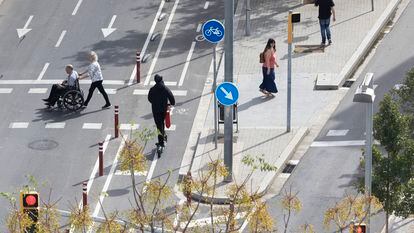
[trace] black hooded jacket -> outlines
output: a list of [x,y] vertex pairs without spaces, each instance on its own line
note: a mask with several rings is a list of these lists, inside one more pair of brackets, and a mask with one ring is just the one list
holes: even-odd
[[155,113],[159,113],[166,112],[168,103],[168,100],[171,105],[175,105],[175,99],[171,91],[168,87],[165,86],[163,81],[160,81],[150,88],[148,95],[148,100],[152,105],[152,112]]

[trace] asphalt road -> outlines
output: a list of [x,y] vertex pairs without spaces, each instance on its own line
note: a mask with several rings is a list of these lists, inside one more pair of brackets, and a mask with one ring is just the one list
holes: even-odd
[[[46,98],[52,83],[65,78],[64,66],[71,62],[77,71],[84,71],[87,65],[86,55],[89,50],[95,50],[98,54],[104,77],[104,86],[115,94],[108,95],[112,103],[120,106],[120,123],[138,123],[140,128],[154,126],[146,94],[133,95],[135,90],[147,91],[151,85],[146,78],[158,73],[164,76],[165,81],[174,82],[170,87],[173,91],[185,91],[182,95],[176,96],[177,102],[173,117],[174,130],[168,132],[169,138],[167,149],[162,158],[154,162],[153,140],[146,149],[149,167],[154,166],[151,177],[138,177],[139,182],[156,177],[165,177],[165,172],[170,168],[173,172],[169,183],[174,186],[178,177],[178,172],[205,79],[210,68],[212,45],[204,41],[197,41],[193,46],[194,38],[202,32],[196,32],[199,24],[210,18],[222,19],[223,6],[216,2],[211,2],[206,6],[205,2],[195,4],[191,0],[169,1],[141,1],[127,0],[123,1],[95,0],[86,1],[78,0],[63,1],[47,0],[36,2],[18,0],[3,2],[0,8],[0,85],[1,120],[0,125],[0,192],[15,192],[26,183],[25,175],[33,175],[41,184],[38,189],[44,199],[49,189],[53,188],[52,201],[62,197],[58,205],[58,209],[69,210],[68,202],[76,205],[75,199],[81,200],[81,183],[96,175],[92,173],[98,154],[98,143],[114,135],[113,108],[102,111],[100,107],[104,104],[103,98],[96,91],[89,107],[77,113],[55,110],[45,110],[41,98]],[[94,210],[104,182],[109,184],[106,190],[109,195],[105,198],[104,205],[108,210],[128,208],[131,195],[129,177],[115,175],[110,181],[109,173],[121,140],[110,139],[105,145],[105,176],[96,179],[90,188],[90,204]],[[137,48],[142,49],[146,46],[145,53],[152,56],[141,66],[141,83],[128,86],[134,67]],[[100,29],[108,26],[115,16],[112,27],[117,29],[105,39]],[[7,201],[0,199],[0,219],[4,219],[7,212]],[[153,27],[153,33],[161,33],[157,40],[146,43],[147,37]],[[26,26],[30,31],[19,39],[15,30]],[[97,123],[97,129],[86,129],[85,123]],[[160,13],[167,13],[162,21],[154,20]],[[86,95],[89,85],[84,83],[80,85]],[[183,76],[188,58],[187,73]]]
[[[360,173],[358,169],[362,146],[332,146],[340,142],[358,140],[364,140],[365,126],[365,108],[364,104],[353,103],[353,97],[356,88],[362,81],[364,77],[359,77],[357,82],[355,82],[323,128],[313,144],[308,150],[284,185],[284,189],[291,187],[295,191],[299,192],[298,196],[303,205],[302,211],[292,216],[289,232],[296,232],[301,225],[306,223],[313,224],[316,232],[333,232],[334,228],[327,229],[323,227],[323,217],[326,209],[331,207],[347,193],[354,193],[353,184]],[[367,72],[374,72],[374,84],[376,97],[374,111],[378,110],[378,104],[385,94],[397,84],[401,83],[405,74],[414,64],[414,57],[412,53],[414,46],[412,42],[414,38],[414,29],[412,25],[414,18],[414,3],[411,2],[399,20],[388,34],[384,38],[360,76],[364,76]],[[277,195],[268,201],[270,212],[282,230],[283,216],[280,203],[281,196]],[[380,214],[371,220],[372,232],[381,232],[385,219],[384,214]],[[329,130],[344,130],[340,136],[327,136],[335,132]],[[315,142],[323,142],[325,146],[315,148]]]

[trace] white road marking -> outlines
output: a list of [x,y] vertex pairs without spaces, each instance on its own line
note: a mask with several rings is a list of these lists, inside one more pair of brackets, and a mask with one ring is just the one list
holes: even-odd
[[14,88],[0,88],[0,93],[3,94],[8,94],[12,93],[13,89]]
[[29,124],[29,122],[12,122],[14,123],[10,123],[9,128],[28,128]]
[[187,57],[186,60],[179,82],[178,86],[182,86],[187,72],[192,55],[193,54],[196,43],[197,42],[193,41]]
[[206,1],[204,7],[204,9],[208,9],[209,3],[209,1]]
[[29,29],[27,28],[33,18],[33,15],[30,15],[28,20],[26,22],[23,28],[19,29],[17,29],[18,38],[21,38],[22,37],[27,33],[33,29]]
[[45,63],[45,64],[42,70],[37,79],[37,80],[41,80],[43,77],[46,71],[50,64],[51,63]]
[[28,92],[30,94],[44,94],[46,93],[48,89],[46,88],[30,88]]
[[54,123],[47,123],[45,127],[46,128],[50,128],[57,129],[57,128],[61,129],[65,127],[65,122],[58,122]]
[[[177,82],[175,81],[164,81],[164,84],[167,86],[176,86],[177,84]],[[150,84],[151,85],[155,85],[155,81],[151,81]]]
[[[167,23],[163,33],[159,44],[153,60],[149,69],[147,76],[145,80],[144,85],[148,85],[149,84],[152,73],[155,67],[155,65],[159,56],[164,43],[173,18],[179,2],[179,0],[175,0],[175,2],[170,15]],[[144,57],[144,55],[141,56]]]
[[350,130],[329,130],[326,136],[345,136],[349,131]]
[[[117,89],[106,89],[105,87],[105,92],[109,95],[117,94],[116,93]],[[101,94],[99,91],[97,92],[100,94]]]
[[373,89],[375,90],[378,86],[376,83],[374,86],[373,84]]
[[[143,47],[141,52],[140,53],[141,58],[143,58],[145,54],[152,35],[153,34],[160,15],[163,7],[165,3],[165,0],[162,0],[155,17],[154,19],[151,27]],[[137,68],[137,66],[135,65],[130,77],[128,84],[129,85],[127,86],[132,85],[133,81],[136,76]]]
[[[113,162],[111,166],[111,168],[104,185],[101,192],[100,193],[99,199],[100,203],[99,202],[97,203],[93,213],[92,216],[93,217],[94,217],[98,216],[101,206],[103,203],[105,197],[105,193],[106,193],[109,187],[109,186],[114,174],[115,174],[115,170],[117,166],[118,162],[118,159],[123,148],[125,143],[125,140],[127,140],[127,136],[124,136],[124,137],[121,141],[119,148]],[[88,232],[91,232],[92,229],[90,228]]]
[[84,123],[82,127],[82,129],[101,129],[102,125],[102,123]]
[[[41,80],[29,80],[25,79],[27,80],[0,80],[0,85],[45,85],[50,84],[61,83],[62,81],[61,79],[57,80],[58,79],[52,80],[53,79]],[[105,80],[104,79],[103,84],[108,85],[123,85],[126,83],[122,80]],[[91,84],[91,80],[79,80],[80,84]]]
[[289,173],[283,173],[279,174],[280,179],[281,178],[285,178],[285,179],[289,178],[291,174]]
[[314,141],[311,145],[311,147],[337,147],[354,146],[364,146],[365,144],[365,140],[350,140],[348,141]]
[[119,129],[122,130],[137,130],[139,128],[139,124],[120,124]]
[[149,183],[151,181],[152,177],[153,174],[156,166],[156,164],[158,160],[158,156],[156,152],[155,151],[151,165],[146,178],[146,183]]
[[113,25],[117,16],[118,15],[113,15],[109,24],[107,28],[103,28],[101,29],[104,37],[105,39],[108,36],[116,30],[116,28],[112,28]]
[[200,22],[197,27],[196,32],[199,33],[201,31],[202,25]]
[[76,15],[77,12],[83,0],[79,0],[72,13],[72,15]]
[[65,30],[63,30],[55,46],[55,47],[59,47],[67,31]]
[[[148,95],[149,90],[147,89],[135,89],[133,93],[133,95]],[[185,96],[187,95],[187,91],[185,90],[172,90],[173,95],[176,96]]]
[[171,124],[170,128],[165,128],[166,131],[175,131],[176,129],[176,125],[172,124]]
[[288,164],[294,165],[298,165],[299,161],[300,160],[290,160],[289,159]]
[[[116,170],[115,173],[115,175],[127,176],[131,176],[131,175],[130,171],[126,171]],[[141,172],[135,171],[134,174],[136,176],[147,176],[147,171]]]

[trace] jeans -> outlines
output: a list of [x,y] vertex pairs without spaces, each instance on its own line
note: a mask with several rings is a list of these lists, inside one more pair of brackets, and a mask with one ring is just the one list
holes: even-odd
[[110,105],[110,102],[106,92],[102,84],[103,81],[102,80],[100,81],[96,81],[91,83],[91,86],[90,86],[88,95],[86,101],[84,103],[85,106],[87,106],[92,96],[95,89],[98,88],[99,92],[101,93],[104,98],[106,102],[106,105]]
[[331,41],[331,34],[329,26],[330,24],[330,18],[326,19],[319,19],[321,34],[322,39],[322,43],[325,44],[326,40],[327,37],[329,41],[330,39]]
[[153,115],[156,126],[159,132],[158,133],[158,143],[162,146],[164,146],[165,132],[165,123],[164,125],[165,117],[165,112],[153,112]]

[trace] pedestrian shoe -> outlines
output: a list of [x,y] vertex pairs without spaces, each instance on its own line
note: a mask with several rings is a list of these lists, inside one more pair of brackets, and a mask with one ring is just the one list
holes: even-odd
[[103,109],[111,107],[111,104],[104,104],[106,105],[102,106],[102,110]]
[[48,97],[47,99],[42,99],[43,101],[48,102],[49,102],[49,101]]
[[332,43],[332,40],[330,38],[328,41],[329,45],[333,44]]
[[321,42],[321,47],[324,47],[325,46],[325,42]]

